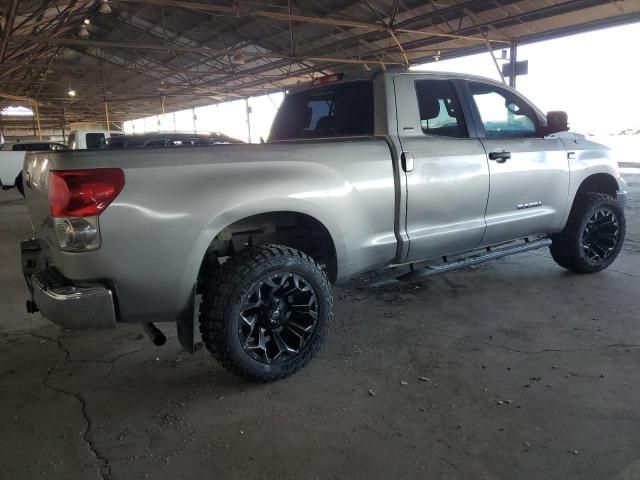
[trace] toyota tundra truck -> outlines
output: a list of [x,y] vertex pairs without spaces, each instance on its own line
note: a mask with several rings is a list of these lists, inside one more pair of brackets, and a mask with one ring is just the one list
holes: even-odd
[[374,269],[392,265],[400,281],[458,269],[517,253],[546,247],[562,268],[585,274],[604,270],[617,258],[625,237],[625,184],[610,150],[568,130],[566,113],[555,111],[546,115],[515,90],[489,79],[457,74],[386,71],[357,76],[334,74],[287,92],[265,144],[204,146],[187,149],[128,149],[29,153],[24,165],[24,187],[35,236],[21,243],[23,269],[30,296],[26,307],[67,329],[111,328],[123,323],[140,323],[158,345],[166,339],[153,322],[176,322],[179,342],[190,353],[201,342],[225,368],[252,381],[271,381],[286,377],[306,365],[323,344],[332,318],[332,285]]

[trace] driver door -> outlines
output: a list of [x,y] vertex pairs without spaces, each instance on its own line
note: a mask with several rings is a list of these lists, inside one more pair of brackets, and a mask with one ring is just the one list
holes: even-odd
[[489,245],[525,237],[529,235],[555,232],[560,228],[568,201],[569,175],[567,152],[561,141],[553,135],[543,137],[539,134],[543,117],[532,105],[514,91],[491,83],[467,82],[473,111],[477,119],[476,126],[487,156],[489,168],[490,190],[485,217],[486,231],[481,245]]

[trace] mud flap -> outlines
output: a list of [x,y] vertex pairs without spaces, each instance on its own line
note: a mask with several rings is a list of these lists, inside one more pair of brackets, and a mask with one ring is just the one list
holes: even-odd
[[196,322],[198,318],[200,298],[196,293],[194,287],[191,299],[190,306],[186,309],[185,313],[178,318],[177,323],[177,333],[179,342],[185,351],[192,354],[201,349],[203,345],[199,338],[196,339]]

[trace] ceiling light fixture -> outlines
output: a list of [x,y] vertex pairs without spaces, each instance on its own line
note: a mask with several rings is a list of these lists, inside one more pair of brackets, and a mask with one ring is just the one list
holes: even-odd
[[89,37],[89,32],[85,25],[83,23],[79,28],[78,33],[78,37],[82,38],[86,38],[85,39]]
[[109,4],[109,0],[102,0],[98,8],[98,12],[102,14],[108,14],[112,13],[112,10]]
[[238,54],[234,54],[231,58],[231,62],[234,64],[239,65],[244,65],[246,62],[244,54],[240,53],[236,53]]
[[70,88],[67,93],[70,97],[74,97],[76,96],[76,92],[75,90]]
[[85,18],[83,23],[86,25],[89,25],[90,24],[90,20],[89,18]]

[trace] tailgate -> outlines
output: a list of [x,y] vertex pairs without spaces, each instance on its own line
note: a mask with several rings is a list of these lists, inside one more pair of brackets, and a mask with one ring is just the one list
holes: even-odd
[[54,229],[53,222],[50,212],[48,195],[49,169],[51,152],[28,152],[24,162],[23,184],[24,182],[25,197],[32,223],[36,236],[40,241],[41,245],[45,250],[49,248],[57,246],[57,242]]

